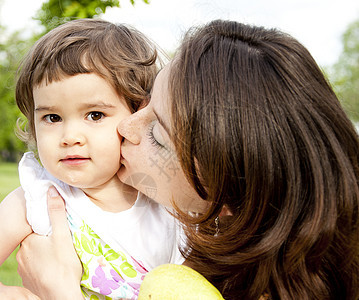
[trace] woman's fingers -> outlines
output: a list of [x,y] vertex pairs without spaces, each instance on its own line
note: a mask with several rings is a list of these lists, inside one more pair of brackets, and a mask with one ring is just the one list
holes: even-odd
[[22,243],[17,255],[18,265],[18,271],[23,280],[23,285],[42,299],[83,299],[80,287],[80,281],[82,273],[82,267],[73,245],[70,231],[68,226],[64,201],[55,188],[51,187],[48,192],[47,198],[48,204],[48,211],[52,228],[52,236],[41,236],[34,233],[29,235]]
[[71,236],[67,221],[66,215],[65,204],[63,199],[58,192],[55,187],[51,186],[48,191],[47,200],[48,207],[48,211],[52,228],[53,235],[55,239],[61,239],[67,236]]

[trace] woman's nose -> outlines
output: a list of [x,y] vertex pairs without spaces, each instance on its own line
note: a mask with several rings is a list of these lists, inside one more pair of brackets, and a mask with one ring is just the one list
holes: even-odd
[[146,119],[146,108],[144,108],[124,119],[120,122],[117,128],[118,131],[121,136],[133,144],[139,144],[141,140],[141,136],[143,132]]

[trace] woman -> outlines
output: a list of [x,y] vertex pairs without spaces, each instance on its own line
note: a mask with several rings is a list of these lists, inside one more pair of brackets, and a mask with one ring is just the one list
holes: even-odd
[[[147,174],[156,185],[156,192],[151,195],[155,201],[176,208],[178,217],[184,225],[187,237],[186,247],[182,249],[189,265],[201,273],[218,288],[226,299],[259,299],[263,294],[273,299],[359,299],[359,140],[354,128],[322,73],[307,50],[293,38],[280,32],[229,21],[213,21],[207,25],[188,33],[173,61],[157,75],[149,105],[131,116],[119,125],[119,132],[124,138],[122,150],[122,166],[118,174],[120,179],[131,184],[141,192],[149,194],[148,186],[132,179],[138,174]],[[55,248],[53,244],[69,238],[61,217],[64,213],[61,209],[53,212],[59,234],[43,240],[43,246],[32,246],[32,241],[41,237],[29,237],[18,254],[20,272],[25,280],[24,285],[39,294],[52,292],[50,270],[72,275],[62,283],[69,295],[78,293],[78,282],[81,271],[70,247]],[[72,256],[73,264],[62,262],[60,252]],[[46,264],[46,277],[35,281],[43,271],[39,264]],[[36,251],[41,251],[42,260],[34,262]]]

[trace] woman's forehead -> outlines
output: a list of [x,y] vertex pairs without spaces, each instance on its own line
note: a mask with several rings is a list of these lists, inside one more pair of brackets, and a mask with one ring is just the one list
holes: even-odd
[[151,95],[151,104],[155,113],[168,128],[170,124],[170,110],[169,108],[170,102],[168,90],[169,68],[169,65],[167,65],[159,72],[155,80]]

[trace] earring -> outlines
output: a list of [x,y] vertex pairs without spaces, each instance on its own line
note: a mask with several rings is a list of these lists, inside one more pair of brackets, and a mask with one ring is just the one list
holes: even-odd
[[219,232],[219,217],[218,215],[215,219],[215,223],[216,231],[214,235],[214,236],[218,236]]

